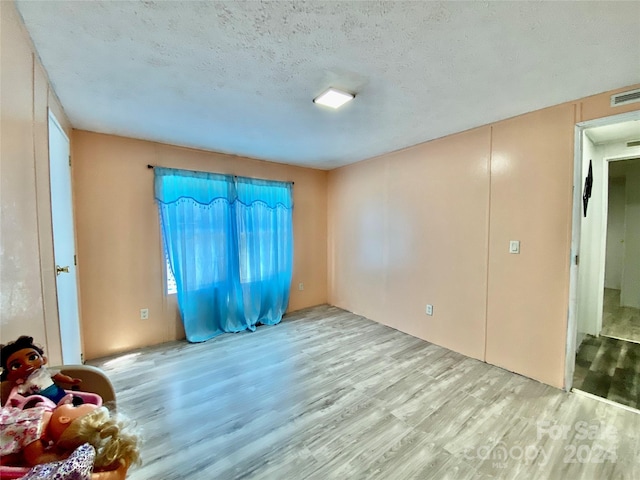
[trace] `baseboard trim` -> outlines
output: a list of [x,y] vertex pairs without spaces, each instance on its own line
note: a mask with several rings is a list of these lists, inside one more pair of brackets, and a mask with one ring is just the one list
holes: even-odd
[[621,404],[613,401],[581,390],[576,388],[572,388],[571,392],[577,394],[577,395],[586,397],[623,409],[640,415],[640,410],[636,409],[636,408]]
[[631,343],[640,344],[640,341],[633,340],[626,338],[618,337],[610,335],[606,335],[601,333],[599,336],[610,338],[622,341],[630,342]]

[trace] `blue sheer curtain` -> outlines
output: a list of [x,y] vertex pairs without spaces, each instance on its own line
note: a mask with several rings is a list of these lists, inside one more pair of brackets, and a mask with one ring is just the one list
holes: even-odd
[[241,178],[217,174],[179,170],[155,167],[155,197],[158,205],[163,238],[170,265],[176,280],[178,303],[187,338],[191,342],[204,341],[222,333],[255,330],[256,324],[275,324],[280,321],[288,304],[293,262],[292,199],[292,187],[290,183]]

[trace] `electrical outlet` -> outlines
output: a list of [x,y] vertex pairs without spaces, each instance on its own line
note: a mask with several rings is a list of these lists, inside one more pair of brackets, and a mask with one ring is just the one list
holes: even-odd
[[426,307],[426,314],[432,316],[433,314],[433,305],[429,304],[427,304]]
[[141,320],[145,320],[149,318],[149,309],[147,308],[145,308],[140,310],[140,318]]
[[305,290],[304,289],[304,283],[300,282],[298,286],[298,289],[301,291]]

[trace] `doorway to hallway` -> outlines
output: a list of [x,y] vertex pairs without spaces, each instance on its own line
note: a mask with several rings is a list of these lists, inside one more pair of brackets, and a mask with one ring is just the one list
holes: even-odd
[[[634,310],[640,307],[640,160],[640,143],[640,112],[635,112],[618,121],[603,119],[578,126],[576,144],[576,174],[574,202],[574,235],[571,252],[575,255],[575,297],[572,302],[575,323],[569,330],[568,354],[567,386],[633,408],[639,408],[640,366],[640,343],[635,343],[636,323],[640,321]],[[571,350],[571,341],[575,342],[575,350]],[[640,333],[640,323],[636,330]]]
[[640,277],[635,272],[640,264],[640,243],[636,238],[640,233],[640,158],[609,162],[605,258],[605,270],[601,335],[621,340],[640,343]]

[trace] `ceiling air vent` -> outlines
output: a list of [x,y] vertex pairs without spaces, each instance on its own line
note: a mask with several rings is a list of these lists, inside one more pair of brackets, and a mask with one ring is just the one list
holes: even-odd
[[633,147],[640,146],[640,140],[636,140],[634,141],[630,141],[626,143],[627,147]]
[[640,89],[635,89],[637,90],[633,90],[616,94],[611,96],[611,107],[619,106],[632,103],[640,102]]

